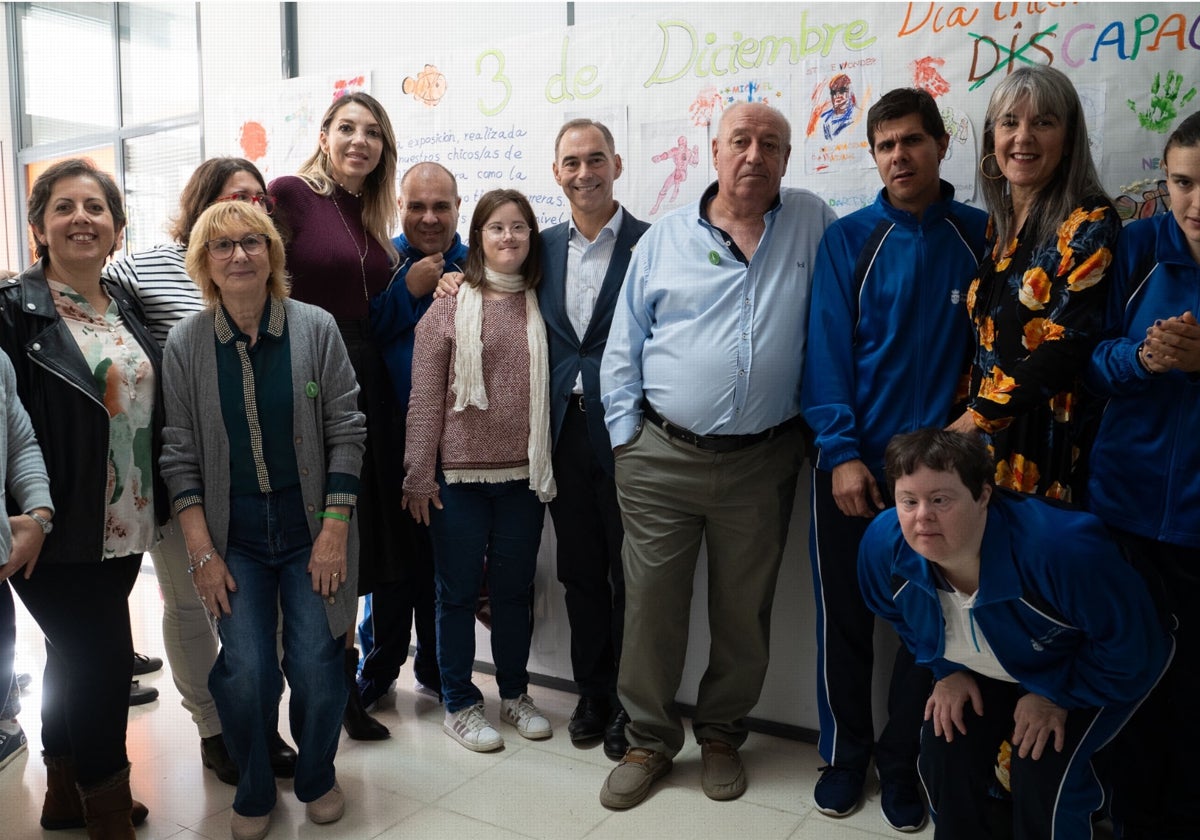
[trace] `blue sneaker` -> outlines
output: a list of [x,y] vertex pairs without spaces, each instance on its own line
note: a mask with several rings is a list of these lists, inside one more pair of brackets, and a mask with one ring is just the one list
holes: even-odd
[[19,724],[15,720],[0,723],[0,771],[27,749],[27,740],[25,734]]
[[894,829],[901,832],[917,832],[923,828],[927,819],[927,809],[916,784],[912,781],[892,780],[881,780],[881,812],[886,823]]
[[814,801],[818,810],[825,815],[833,817],[846,817],[858,808],[866,775],[863,771],[847,769],[830,765],[820,768],[821,776],[814,789]]

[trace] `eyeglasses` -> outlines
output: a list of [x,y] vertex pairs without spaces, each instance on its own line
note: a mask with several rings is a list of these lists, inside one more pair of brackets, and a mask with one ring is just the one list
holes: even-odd
[[205,243],[205,247],[211,257],[216,260],[223,261],[231,259],[237,246],[241,247],[246,256],[250,257],[262,254],[267,248],[270,238],[263,234],[249,234],[238,240],[227,238],[212,239]]
[[236,201],[246,201],[259,206],[262,210],[268,214],[272,214],[276,206],[276,202],[275,198],[265,193],[250,194],[246,193],[235,193],[217,198],[215,202]]
[[519,222],[507,227],[498,223],[489,224],[482,228],[483,233],[490,239],[497,241],[502,240],[506,234],[510,235],[514,240],[521,241],[529,239],[531,235],[531,227],[524,223]]

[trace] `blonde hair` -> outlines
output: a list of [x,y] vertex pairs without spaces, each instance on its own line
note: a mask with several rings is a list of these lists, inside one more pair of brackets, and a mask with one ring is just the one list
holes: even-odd
[[[365,229],[374,237],[388,255],[390,265],[395,266],[399,261],[399,253],[391,241],[390,232],[398,222],[398,209],[395,181],[397,161],[397,145],[391,121],[381,104],[373,97],[363,92],[354,92],[335,99],[323,116],[320,130],[322,135],[327,135],[337,112],[346,105],[357,104],[367,109],[378,124],[383,136],[383,147],[379,164],[364,180],[362,221]],[[336,187],[328,156],[318,143],[318,148],[300,167],[297,174],[315,192],[324,196],[332,196]]]
[[210,260],[206,245],[208,241],[226,236],[235,228],[243,229],[268,236],[269,275],[266,289],[271,297],[282,299],[290,295],[290,286],[285,268],[285,253],[282,239],[269,215],[252,203],[240,201],[225,201],[211,205],[199,216],[191,230],[185,264],[187,272],[200,289],[205,303],[214,308],[221,303],[221,292],[213,281],[209,270]]

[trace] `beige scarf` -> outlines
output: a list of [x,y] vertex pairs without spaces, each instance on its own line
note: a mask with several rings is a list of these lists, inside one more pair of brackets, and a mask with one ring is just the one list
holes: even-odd
[[[530,434],[527,448],[529,463],[529,486],[542,502],[549,502],[557,494],[551,463],[551,447],[548,404],[548,357],[546,333],[535,292],[527,286],[524,276],[502,274],[485,267],[485,286],[506,293],[524,292],[529,360],[529,424]],[[483,411],[488,408],[482,361],[483,290],[465,282],[459,288],[455,315],[454,406],[454,411],[464,411],[469,405]],[[461,476],[459,480],[472,480]]]

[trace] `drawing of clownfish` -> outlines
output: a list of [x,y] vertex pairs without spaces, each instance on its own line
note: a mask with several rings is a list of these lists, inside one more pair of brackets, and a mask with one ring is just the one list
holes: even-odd
[[439,104],[447,89],[447,81],[445,76],[435,65],[425,64],[423,70],[414,77],[405,77],[402,88],[404,93],[412,95],[414,99],[431,108]]

